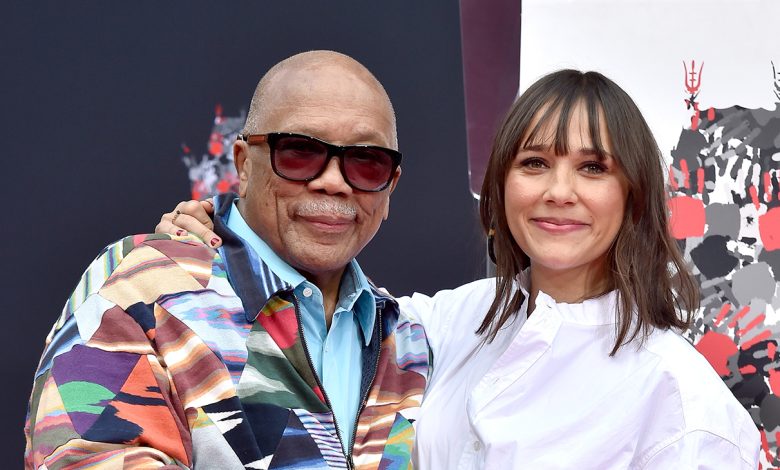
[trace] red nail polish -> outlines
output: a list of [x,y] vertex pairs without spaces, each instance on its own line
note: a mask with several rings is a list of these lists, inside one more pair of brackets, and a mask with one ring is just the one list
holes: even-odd
[[215,237],[216,238],[212,238],[210,242],[211,246],[215,246],[219,241],[219,239]]
[[177,229],[176,235],[179,236],[183,236],[184,234],[184,230],[182,229],[178,230]]

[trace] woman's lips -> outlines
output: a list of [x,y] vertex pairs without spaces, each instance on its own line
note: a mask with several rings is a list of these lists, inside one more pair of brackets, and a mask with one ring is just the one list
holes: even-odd
[[537,227],[550,233],[557,234],[565,234],[581,230],[588,227],[588,224],[574,219],[554,218],[545,218],[532,218],[531,221]]

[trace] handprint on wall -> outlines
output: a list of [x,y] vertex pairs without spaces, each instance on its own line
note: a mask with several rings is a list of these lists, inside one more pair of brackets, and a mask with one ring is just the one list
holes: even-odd
[[[780,151],[780,95],[774,110],[745,108],[737,105],[725,109],[705,108],[697,101],[702,76],[695,80],[695,67],[691,62],[691,69],[685,68],[688,109],[692,109],[691,126],[682,130],[677,145],[672,151],[669,179],[672,196],[669,201],[672,234],[679,242],[700,285],[702,302],[694,324],[687,334],[696,347],[710,362],[734,394],[748,410],[762,433],[763,447],[762,463],[766,469],[780,466],[778,447],[780,440],[780,355],[777,350],[780,339]],[[773,69],[773,85],[776,96],[780,91],[780,78]]]
[[232,146],[246,119],[245,113],[234,117],[222,117],[222,106],[216,105],[214,123],[207,143],[208,151],[199,158],[193,154],[192,150],[186,144],[182,144],[183,155],[182,160],[187,167],[191,184],[191,194],[193,199],[199,200],[229,191],[237,192],[238,180],[234,164]]

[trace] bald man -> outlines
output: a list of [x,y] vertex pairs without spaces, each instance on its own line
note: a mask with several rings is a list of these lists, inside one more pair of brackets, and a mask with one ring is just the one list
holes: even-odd
[[215,234],[223,244],[216,250],[194,238],[157,235],[128,237],[105,248],[85,273],[49,336],[36,376],[25,429],[27,440],[25,461],[28,468],[68,466],[221,468],[408,468],[414,439],[413,423],[431,367],[423,327],[399,313],[397,303],[370,283],[354,259],[389,215],[389,198],[401,174],[393,108],[384,88],[366,68],[349,57],[334,52],[318,51],[295,55],[274,66],[258,83],[244,128],[233,148],[240,193],[221,196],[215,201]]

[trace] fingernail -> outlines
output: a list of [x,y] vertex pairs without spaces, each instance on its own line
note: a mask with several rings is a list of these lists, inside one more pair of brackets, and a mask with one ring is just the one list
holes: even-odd
[[177,236],[182,236],[186,235],[186,231],[182,229],[178,229],[176,233]]
[[216,237],[211,239],[210,244],[212,246],[216,246],[216,245],[219,241],[220,240]]

